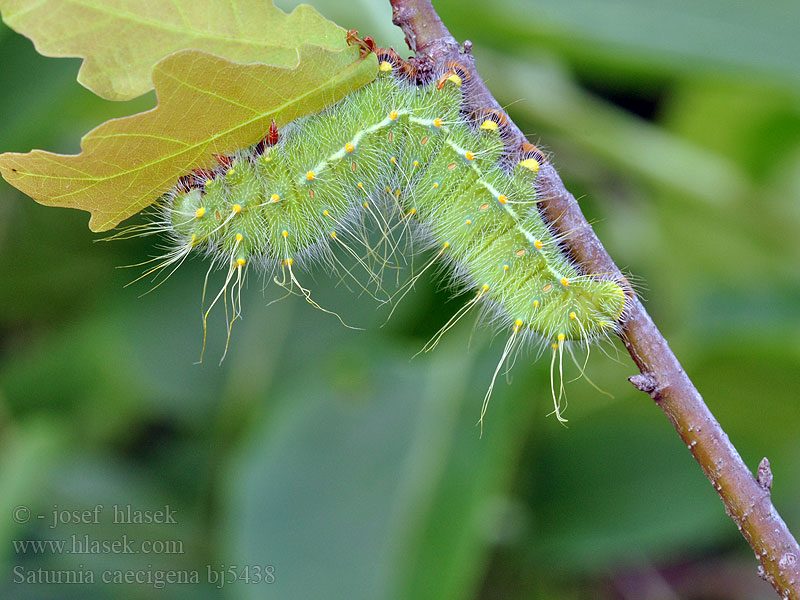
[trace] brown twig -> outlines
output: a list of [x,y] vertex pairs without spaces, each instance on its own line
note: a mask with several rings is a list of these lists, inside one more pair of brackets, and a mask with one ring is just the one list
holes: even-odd
[[[723,501],[727,512],[753,549],[760,563],[759,573],[785,599],[800,600],[800,548],[771,502],[770,491],[772,476],[767,459],[760,464],[758,481],[753,476],[695,388],[654,323],[637,298],[632,296],[621,334],[621,338],[641,373],[630,378],[631,383],[648,394],[665,413]],[[466,101],[472,108],[501,108],[486,87],[475,69],[469,42],[465,42],[465,53],[442,22],[429,0],[390,0],[393,10],[393,22],[403,30],[409,47],[416,53],[414,61],[420,72],[434,72],[453,60],[465,65],[471,72]],[[573,259],[589,272],[622,275],[590,227],[573,196],[565,188],[556,170],[547,162],[539,172],[538,181],[543,213],[555,229],[567,238],[566,246]],[[511,122],[511,142],[520,145],[526,140],[521,131]]]

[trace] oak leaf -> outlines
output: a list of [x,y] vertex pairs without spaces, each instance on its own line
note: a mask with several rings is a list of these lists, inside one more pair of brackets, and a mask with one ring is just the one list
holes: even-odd
[[112,100],[124,100],[136,97],[153,88],[152,68],[162,58],[174,52],[186,49],[202,50],[241,63],[257,62],[289,67],[297,64],[299,45],[315,45],[332,50],[342,49],[345,31],[323,17],[310,6],[301,5],[288,15],[269,0],[0,0],[0,13],[8,26],[32,39],[38,52],[47,56],[85,58],[77,77],[80,83],[100,96]]
[[153,77],[159,105],[150,111],[104,123],[84,136],[81,142],[82,152],[77,155],[64,155],[35,150],[27,154],[7,153],[0,155],[0,174],[11,184],[42,204],[91,211],[90,228],[95,231],[106,231],[151,204],[181,176],[196,168],[210,168],[216,164],[214,154],[224,155],[256,143],[268,132],[273,119],[279,127],[301,116],[319,111],[374,78],[377,72],[375,55],[361,56],[357,47],[349,47],[336,52],[317,46],[300,46],[298,64],[292,68],[261,64],[238,64],[217,56],[196,50],[181,51],[164,58],[154,66]]

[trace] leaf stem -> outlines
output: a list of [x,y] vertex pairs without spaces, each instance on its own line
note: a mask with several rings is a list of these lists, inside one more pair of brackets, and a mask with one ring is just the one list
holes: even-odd
[[[768,460],[764,459],[759,467],[758,480],[753,476],[698,392],[639,300],[633,294],[620,336],[641,373],[629,379],[637,388],[649,394],[666,415],[721,498],[726,510],[754,551],[759,563],[758,574],[772,585],[781,598],[800,600],[800,548],[772,503],[770,493],[772,478]],[[439,71],[450,61],[456,61],[469,68],[470,80],[465,101],[470,108],[501,108],[486,87],[474,66],[470,41],[461,47],[442,22],[429,0],[390,0],[393,10],[393,22],[403,30],[409,47],[417,54],[413,61],[422,74]],[[566,190],[556,170],[547,162],[537,177],[540,196],[546,200],[539,205],[552,227],[565,237],[566,248],[572,258],[589,272],[622,275],[586,220],[572,194]],[[520,145],[527,139],[511,122],[509,143]]]

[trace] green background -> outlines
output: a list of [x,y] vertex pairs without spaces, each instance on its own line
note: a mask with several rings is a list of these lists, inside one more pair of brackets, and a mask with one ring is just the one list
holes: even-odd
[[[154,239],[94,244],[85,213],[41,207],[2,182],[0,194],[0,594],[4,598],[316,598],[335,599],[772,598],[775,593],[757,577],[754,557],[690,455],[659,410],[624,379],[636,371],[619,343],[592,353],[587,373],[612,399],[579,380],[568,384],[567,429],[552,418],[547,361],[525,355],[492,398],[482,439],[475,426],[482,398],[505,340],[465,319],[432,354],[410,359],[465,299],[425,276],[384,328],[386,313],[367,297],[355,297],[322,271],[304,275],[319,301],[367,330],[353,332],[294,297],[265,308],[277,291],[251,278],[225,363],[216,365],[224,346],[224,320],[213,319],[206,362],[200,366],[202,261],[192,260],[151,295],[146,281],[124,288],[141,270],[114,267],[137,263],[158,251]],[[545,148],[618,264],[633,274],[649,311],[749,466],[769,456],[775,476],[773,499],[790,527],[800,532],[800,66],[800,4],[786,0],[762,3],[727,0],[523,1],[439,0],[435,4],[456,38],[472,40],[481,74],[518,125]],[[78,152],[80,135],[106,119],[151,107],[153,96],[118,104],[102,101],[75,83],[78,60],[41,58],[25,38],[0,28],[0,150]],[[227,569],[252,576],[226,585],[38,585],[14,583],[14,567],[84,572],[140,571],[155,580],[159,571]],[[314,5],[333,21],[407,53],[386,2],[320,0]],[[174,540],[183,545],[181,554],[37,554],[17,552],[11,540],[71,540]],[[170,505],[177,524],[114,525],[113,504],[151,511]],[[100,522],[51,526],[53,510],[90,510],[103,503]],[[275,567],[275,583],[253,583],[254,565]],[[29,506],[33,517],[22,525],[12,519],[14,507]]]

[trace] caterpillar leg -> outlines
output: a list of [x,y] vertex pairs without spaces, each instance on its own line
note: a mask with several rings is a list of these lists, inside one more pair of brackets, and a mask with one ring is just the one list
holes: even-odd
[[547,159],[544,152],[534,145],[528,142],[523,142],[520,149],[522,156],[520,163],[523,166],[534,172],[538,172],[539,168],[547,162]]
[[466,68],[462,65],[456,62],[450,62],[448,65],[448,69],[436,82],[436,90],[442,90],[448,81],[459,87],[461,87],[463,83],[470,80],[470,76]]
[[414,64],[401,58],[392,48],[376,48],[375,50],[379,63],[379,69],[383,72],[392,72],[398,77],[407,81],[416,83],[418,75],[418,69]]

